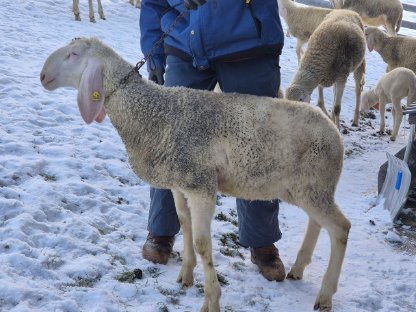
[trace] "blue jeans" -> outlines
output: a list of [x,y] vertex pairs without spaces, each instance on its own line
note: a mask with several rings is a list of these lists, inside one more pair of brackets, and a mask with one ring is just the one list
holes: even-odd
[[[212,62],[209,69],[200,71],[193,67],[191,63],[174,56],[168,56],[166,61],[165,86],[171,87],[176,86],[183,86],[196,89],[213,90],[218,81],[223,92],[233,92],[250,94],[262,96],[276,97],[280,83],[280,73],[279,60],[271,56],[231,62]],[[279,205],[278,200],[268,201],[252,201],[236,199],[239,224],[239,241],[241,245],[248,247],[261,247],[270,245],[279,240],[281,236],[278,219]],[[149,232],[156,236],[173,236],[179,232],[180,226],[175,207],[173,196],[170,190],[151,188],[150,193],[151,200],[149,213],[148,228]]]

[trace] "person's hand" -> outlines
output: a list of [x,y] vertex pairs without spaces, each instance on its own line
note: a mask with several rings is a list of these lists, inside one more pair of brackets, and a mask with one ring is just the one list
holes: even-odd
[[206,3],[206,0],[184,0],[184,5],[187,9],[191,10],[195,10],[200,6]]
[[155,82],[156,83],[160,85],[163,85],[164,83],[164,76],[165,70],[162,68],[157,68],[149,71],[149,74],[148,79]]

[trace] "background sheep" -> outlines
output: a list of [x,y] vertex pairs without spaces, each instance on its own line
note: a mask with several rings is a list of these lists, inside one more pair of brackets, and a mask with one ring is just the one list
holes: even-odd
[[[73,0],[73,11],[75,18],[76,21],[81,21],[79,7],[79,0]],[[94,14],[94,12],[92,0],[88,0],[89,10],[89,14],[90,22],[96,22]],[[105,18],[101,2],[101,0],[97,0],[98,8],[98,12],[101,19],[105,20],[107,18]]]
[[138,8],[142,7],[141,6],[141,0],[129,0],[129,3],[135,7]]
[[392,112],[394,120],[392,136],[390,137],[393,142],[396,139],[403,116],[402,114],[401,99],[407,97],[407,105],[409,106],[412,102],[416,101],[416,76],[413,71],[403,67],[399,67],[383,75],[377,84],[375,88],[369,90],[363,93],[361,101],[361,109],[365,111],[379,102],[380,116],[380,133],[384,133],[385,125],[385,108],[386,104],[391,103],[393,104]]
[[364,84],[365,64],[365,55],[366,43],[363,28],[363,24],[359,15],[353,11],[347,10],[335,10],[328,14],[312,35],[309,41],[307,49],[301,61],[300,67],[293,78],[291,85],[286,91],[286,99],[309,102],[311,94],[315,88],[319,86],[319,97],[318,104],[325,113],[328,114],[324,106],[323,93],[323,87],[334,86],[334,96],[332,114],[332,118],[339,129],[339,118],[341,107],[341,101],[346,82],[350,73],[354,72],[355,87],[356,95],[356,105],[354,115],[353,125],[357,127],[359,120],[359,112],[361,91]]
[[285,20],[288,26],[287,37],[290,34],[297,38],[296,51],[299,64],[303,52],[302,47],[309,39],[312,34],[319,25],[324,19],[328,13],[332,11],[331,9],[301,6],[295,4],[293,0],[278,0],[280,14]]
[[336,205],[334,195],[343,165],[343,144],[339,133],[331,121],[318,109],[305,104],[267,97],[213,92],[183,88],[166,88],[145,80],[135,73],[134,68],[112,50],[96,39],[77,39],[51,54],[46,61],[40,76],[43,85],[48,91],[61,87],[72,87],[78,89],[78,104],[81,115],[86,123],[103,121],[107,113],[124,142],[131,166],[137,175],[155,187],[172,189],[184,237],[184,253],[182,267],[178,280],[186,286],[193,284],[193,270],[196,264],[196,259],[192,241],[201,257],[205,275],[205,299],[202,311],[220,312],[219,299],[221,291],[213,264],[210,225],[214,213],[217,191],[241,198],[270,200],[276,197],[303,208],[310,218],[305,238],[288,278],[301,279],[305,268],[310,261],[321,227],[327,228],[331,241],[331,251],[329,263],[315,305],[316,309],[330,311],[332,304],[332,297],[336,290],[345,252],[350,223]]
[[375,27],[366,27],[365,32],[366,38],[369,51],[377,51],[385,62],[388,64],[387,71],[390,71],[395,68],[400,67],[405,67],[410,69],[416,73],[416,38],[400,36],[394,37],[388,35],[381,30]]
[[399,32],[401,25],[403,14],[403,7],[400,0],[329,0],[336,9],[349,9],[358,13],[362,17],[364,24],[371,26],[378,26],[383,25],[391,36],[395,36]]

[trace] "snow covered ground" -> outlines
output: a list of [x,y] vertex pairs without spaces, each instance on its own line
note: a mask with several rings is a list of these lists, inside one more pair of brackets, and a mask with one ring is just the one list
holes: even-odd
[[[141,248],[145,240],[149,199],[149,186],[134,175],[128,163],[124,146],[108,119],[102,124],[85,125],[78,113],[75,90],[63,89],[52,92],[45,91],[39,81],[39,74],[46,57],[55,49],[67,43],[74,37],[95,36],[111,46],[130,62],[135,64],[142,56],[139,44],[139,10],[129,5],[127,0],[102,0],[107,21],[88,22],[87,1],[80,1],[82,22],[74,22],[71,1],[57,0],[1,1],[0,21],[0,311],[89,311],[199,311],[203,298],[202,290],[203,274],[201,264],[196,267],[195,286],[184,290],[175,281],[180,268],[182,236],[177,237],[174,255],[167,266],[155,265],[141,258]],[[390,142],[388,135],[378,136],[379,114],[375,120],[362,119],[360,128],[350,128],[354,104],[354,85],[351,78],[345,91],[341,114],[346,153],[344,168],[335,199],[353,224],[338,290],[333,299],[334,311],[416,311],[416,256],[402,247],[413,242],[409,239],[412,229],[405,225],[393,227],[387,211],[373,205],[377,194],[377,169],[385,160],[385,151],[396,152],[405,144],[409,127],[404,120],[397,142]],[[223,282],[221,304],[223,311],[311,311],[328,261],[329,241],[326,233],[322,233],[311,263],[302,281],[269,282],[262,278],[250,261],[248,250],[232,243],[237,230],[234,198],[222,197],[213,224],[214,262]],[[287,269],[293,264],[304,233],[307,218],[301,209],[282,203],[280,217],[283,238],[277,244]],[[295,38],[288,38],[281,59],[283,88],[288,86],[296,69]],[[377,53],[367,53],[366,88],[374,86],[386,67]],[[141,268],[143,277],[130,283],[120,282],[121,274]],[[416,36],[416,31],[402,29],[399,33]],[[328,89],[324,92],[330,104],[332,91]],[[392,114],[388,113],[387,127],[392,127]]]

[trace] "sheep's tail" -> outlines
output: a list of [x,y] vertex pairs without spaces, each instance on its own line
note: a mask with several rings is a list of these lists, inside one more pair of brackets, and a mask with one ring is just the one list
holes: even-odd
[[401,27],[402,20],[403,14],[403,10],[400,14],[399,19],[396,26],[396,34],[398,33]]

